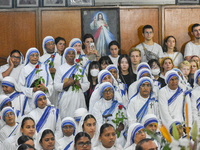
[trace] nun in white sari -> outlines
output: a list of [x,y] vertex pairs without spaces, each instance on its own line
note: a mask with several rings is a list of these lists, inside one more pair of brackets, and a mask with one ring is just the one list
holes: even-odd
[[[120,91],[121,95],[121,96],[123,100],[123,104],[126,108],[127,107],[128,101],[127,86],[127,84],[125,84],[122,82],[121,81],[119,78],[119,72],[116,66],[112,64],[110,66],[109,64],[106,68],[107,70],[111,72],[116,81],[116,83],[117,83],[119,88],[121,92]],[[116,72],[116,76],[114,76],[115,73],[113,72]]]
[[41,91],[38,91],[34,93],[33,98],[34,103],[32,104],[36,107],[27,115],[30,117],[34,120],[36,125],[36,129],[37,133],[42,133],[46,128],[50,129],[54,132],[56,137],[59,138],[61,137],[61,130],[60,125],[61,127],[61,121],[59,113],[59,110],[52,106],[47,105],[47,100],[46,95],[45,93]]
[[[25,61],[25,65],[20,72],[19,83],[18,83],[23,93],[29,98],[28,102],[31,108],[33,107],[31,107],[32,101],[31,103],[32,96],[36,91],[41,90],[46,92],[47,97],[49,97],[52,95],[53,89],[53,82],[48,68],[47,65],[40,62],[39,59],[40,54],[37,48],[31,48],[27,51]],[[38,87],[34,87],[34,85],[31,85],[38,79],[42,77],[45,80],[40,80],[42,81],[41,84],[38,85]]]
[[[23,66],[24,61],[24,57],[22,53],[21,52],[17,50],[13,50],[10,55],[8,56],[7,60],[7,64],[6,64],[2,66],[0,66],[0,72],[1,74],[8,70],[10,67],[9,61],[10,61],[12,55],[11,54],[18,53],[20,54],[20,59],[19,57],[20,60],[19,65],[13,68],[12,69],[9,75],[9,76],[13,77],[16,81],[17,83],[18,81],[20,72],[24,65]],[[14,55],[14,59],[18,59],[18,57],[15,57]]]
[[[120,133],[120,135],[118,139],[117,137],[118,144],[119,142],[122,146],[122,148],[125,144],[125,139],[124,135],[126,130],[127,121],[125,119],[122,125],[116,126],[116,124],[112,122],[112,120],[116,120],[116,114],[119,113],[118,117],[122,117],[121,114],[123,112],[124,117],[128,117],[126,115],[126,110],[124,106],[117,101],[118,100],[114,98],[115,92],[114,88],[111,83],[107,82],[105,82],[100,85],[99,90],[101,98],[100,100],[95,103],[92,113],[95,117],[97,120],[98,125],[100,125],[100,126],[104,123],[109,123],[113,125]],[[104,119],[103,115],[104,116],[108,116],[106,115],[112,115]],[[120,128],[121,126],[122,128],[122,129]],[[120,111],[121,113],[118,112]]]
[[158,81],[156,79],[155,81],[151,73],[151,72],[152,71],[147,68],[143,68],[139,70],[137,74],[137,81],[136,81],[130,85],[128,93],[129,101],[134,97],[137,92],[137,90],[138,80],[141,79],[141,78],[147,76],[145,77],[150,77],[153,81],[153,92],[156,99],[158,99],[158,95],[159,89]]
[[119,100],[117,101],[119,102],[123,104],[123,105],[127,103],[127,100],[123,101],[123,97],[122,97],[120,88],[119,87],[117,82],[111,73],[107,70],[101,70],[98,75],[98,83],[95,88],[95,89],[92,94],[90,99],[89,108],[89,112],[91,113],[94,106],[96,102],[100,100],[101,96],[100,95],[100,91],[99,86],[104,82],[110,82],[113,86],[115,90],[115,99]]
[[197,121],[198,128],[200,128],[200,69],[199,69],[195,71],[194,78],[194,86],[192,91],[191,94],[192,110],[192,114],[194,122],[195,121]]
[[[89,82],[84,72],[82,66],[81,68],[80,63],[74,63],[74,60],[76,56],[76,52],[74,48],[70,47],[69,47],[65,49],[63,56],[63,60],[65,60],[65,63],[59,67],[55,75],[54,84],[55,89],[59,92],[61,92],[59,94],[58,103],[57,104],[60,111],[61,117],[62,120],[65,117],[73,117],[73,114],[76,109],[81,108],[81,107],[86,108],[85,100],[84,95],[83,93],[87,91],[89,87]],[[81,76],[80,80],[76,82],[75,80],[75,76]],[[79,90],[73,89],[74,84],[81,88],[77,89]],[[77,72],[77,68],[79,68],[78,70]]]
[[[61,139],[57,140],[59,144],[61,149],[64,150],[73,150],[74,146],[74,138],[76,134],[77,128],[77,127],[76,123],[74,119],[70,117],[66,117],[62,120],[62,124],[61,126],[63,133],[63,137]],[[67,135],[66,135],[64,134],[69,134]],[[70,134],[72,135],[68,135]]]
[[189,104],[188,105],[189,127],[192,127],[192,112],[191,107],[190,92],[188,92],[179,85],[179,79],[180,77],[176,71],[172,70],[169,70],[165,75],[165,81],[167,85],[160,90],[159,93],[159,106],[160,114],[162,122],[165,126],[168,126],[169,122],[172,122],[173,120],[174,119],[184,123],[185,120],[185,103]]
[[1,128],[0,133],[0,143],[5,142],[3,141],[10,137],[16,135],[17,130],[18,126],[18,124],[20,123],[16,122],[16,118],[14,110],[10,107],[5,107],[1,112],[1,117],[5,125]]
[[137,92],[134,96],[134,97],[130,99],[128,106],[127,112],[129,124],[129,126],[134,123],[138,122],[141,123],[143,117],[147,114],[155,114],[159,119],[158,102],[153,93],[153,82],[151,78],[147,77],[143,77],[137,82],[138,84],[136,88],[137,88]]
[[[60,53],[57,52],[57,49],[55,45],[55,41],[53,37],[51,36],[46,36],[43,40],[42,46],[43,50],[43,54],[40,58],[40,60],[42,63],[46,63],[48,64],[52,61],[54,65],[54,67],[50,66],[53,68],[57,69],[62,63],[62,56],[58,54]],[[53,44],[48,42],[53,42],[54,44],[53,43],[54,47],[54,52],[50,54],[47,50],[46,47],[47,44]]]
[[[80,39],[78,38],[74,38],[70,41],[69,46],[70,47],[72,47],[76,50],[77,54],[75,58],[75,59],[79,59],[82,58],[83,71],[87,76],[88,72],[88,68],[91,61],[89,60],[85,54],[82,49],[82,43]],[[77,50],[76,45],[76,44],[80,44],[81,48],[81,50],[79,51]]]
[[[5,95],[9,96],[10,100],[11,98],[12,103],[12,107],[14,107],[16,111],[17,110],[21,112],[21,116],[22,116],[29,113],[30,112],[30,108],[28,104],[27,105],[28,99],[29,98],[25,96],[21,91],[21,90],[13,77],[9,76],[8,76],[4,78],[3,77],[2,84],[3,90]],[[11,91],[6,89],[9,88],[13,90]]]
[[142,124],[138,123],[136,123],[132,124],[130,127],[129,125],[127,140],[126,144],[124,148],[126,150],[135,150],[135,148],[138,142],[139,142],[143,139],[146,138],[146,133],[144,129],[144,126]]

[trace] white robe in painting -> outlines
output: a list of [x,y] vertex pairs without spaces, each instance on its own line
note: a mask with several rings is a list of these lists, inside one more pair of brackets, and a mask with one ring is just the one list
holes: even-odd
[[63,150],[67,147],[69,148],[66,150],[73,150],[74,148],[74,135],[73,134],[69,137],[65,136],[58,140],[57,141],[59,145],[59,148]]
[[[61,138],[62,132],[60,126],[61,128],[61,121],[60,116],[57,109],[56,109],[52,106],[46,106],[45,108],[41,109],[38,107],[31,111],[28,115],[30,117],[34,119],[36,127],[36,132],[40,134],[42,134],[42,132],[46,129],[51,129],[54,133],[56,137],[57,138]],[[38,122],[40,121],[42,120],[40,120],[44,113],[47,108],[47,107],[51,107],[51,108],[48,115],[44,118],[44,122],[40,128],[38,128]]]
[[[21,69],[25,66],[23,64],[19,64],[16,68],[13,68],[9,76],[13,77],[16,81],[17,82],[18,82],[20,75],[19,77]],[[4,72],[10,67],[9,64],[6,64],[0,67],[0,73],[2,74]]]
[[[62,120],[65,117],[73,117],[73,113],[74,113],[76,109],[81,108],[81,107],[86,108],[85,100],[84,95],[83,93],[89,89],[89,83],[85,74],[84,74],[82,78],[79,82],[80,82],[81,87],[78,92],[77,90],[72,91],[72,86],[69,87],[68,91],[65,91],[63,90],[64,78],[69,78],[72,73],[77,74],[76,69],[76,67],[74,73],[72,68],[71,70],[69,69],[75,65],[72,66],[66,63],[65,63],[59,67],[55,75],[54,83],[54,87],[59,93],[60,91],[58,102],[58,107],[60,111],[61,117]],[[65,77],[62,77],[66,74],[64,73],[67,73]]]
[[[153,114],[157,116],[158,119],[159,117],[158,102],[152,95],[150,99],[149,98],[150,97],[146,98],[143,98],[140,94],[139,92],[136,96],[131,99],[128,105],[127,112],[128,119],[129,125],[129,126],[134,123],[139,122],[140,124],[142,119],[146,114]],[[141,112],[142,118],[140,117],[139,116],[139,111],[143,111]],[[148,103],[148,99],[149,99],[149,101]],[[146,108],[145,106],[146,104]],[[138,118],[137,116],[138,114]]]
[[50,74],[49,70],[45,64],[41,63],[40,68],[38,68],[43,70],[38,73],[33,75],[33,76],[29,82],[30,82],[30,84],[28,87],[27,83],[27,81],[28,83],[27,78],[35,68],[37,64],[34,65],[30,63],[27,64],[27,65],[22,68],[19,79],[19,83],[18,83],[22,91],[29,99],[28,101],[31,108],[32,103],[31,101],[33,93],[33,88],[30,88],[31,84],[37,79],[41,76],[42,76],[45,81],[45,83],[44,83],[48,89],[48,92],[46,94],[48,98],[52,95],[53,89],[53,81]]
[[[105,120],[102,115],[105,115],[111,114],[113,115],[107,118],[107,123],[109,123],[113,125],[116,130],[116,124],[112,122],[113,119],[114,121],[116,117],[116,113],[118,113],[118,106],[121,104],[116,101],[115,100],[116,104],[114,106],[113,104],[113,100],[106,100],[103,98],[100,99],[100,100],[95,103],[92,113],[95,117],[99,126],[103,125],[105,122],[106,124]],[[120,136],[117,140],[120,145],[124,146],[126,141],[124,135],[123,135],[125,131],[127,126],[126,127],[127,123],[127,120],[124,120],[124,130],[122,130]],[[124,108],[120,111],[123,112],[125,117],[127,117],[125,108],[123,107]],[[106,114],[103,113],[108,109],[111,108]],[[111,107],[112,105],[112,109]]]
[[93,30],[97,30],[94,36],[96,43],[95,45],[99,55],[102,56],[106,56],[107,54],[107,45],[112,41],[115,39],[113,35],[109,30],[109,26],[107,24],[105,20],[97,20],[90,23],[90,29]]
[[[185,104],[187,101],[188,107],[188,113],[189,123],[189,127],[192,127],[192,116],[191,103],[190,98],[188,93],[185,97],[185,95],[184,91],[182,88],[178,88],[175,90],[171,90],[166,84],[166,86],[162,88],[159,92],[159,109],[162,123],[166,126],[169,126],[169,123],[173,122],[173,120],[176,120],[180,122],[184,122],[185,121],[184,116],[186,116],[185,113]],[[173,98],[170,97],[174,96],[173,97]],[[177,91],[179,90],[180,92]]]
[[115,144],[110,148],[105,148],[102,144],[101,142],[100,144],[94,147],[93,150],[124,150],[121,145],[117,144]]
[[20,124],[17,123],[13,126],[12,127],[6,124],[1,128],[0,133],[0,143],[3,143],[4,141],[5,140],[9,137],[16,135],[17,129],[19,126],[18,125]]

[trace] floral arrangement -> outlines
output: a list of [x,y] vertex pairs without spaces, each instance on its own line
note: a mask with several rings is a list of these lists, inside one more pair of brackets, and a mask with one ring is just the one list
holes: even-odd
[[[124,120],[128,119],[125,117],[123,112],[122,111],[123,105],[119,105],[118,108],[118,112],[116,114],[115,120],[112,120],[112,122],[116,124],[116,128],[118,128],[118,127],[123,125],[123,129],[124,127],[123,123],[124,121]],[[120,132],[117,130],[116,129],[117,138],[121,137],[120,136]]]

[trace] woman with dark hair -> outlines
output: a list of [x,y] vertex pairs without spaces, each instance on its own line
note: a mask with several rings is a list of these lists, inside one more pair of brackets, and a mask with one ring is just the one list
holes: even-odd
[[120,49],[120,45],[119,42],[115,41],[111,41],[109,44],[109,47],[108,45],[111,54],[109,55],[108,55],[112,61],[115,66],[118,66],[118,62],[119,56],[118,54]]
[[82,45],[83,51],[87,57],[90,61],[98,61],[100,57],[98,53],[94,44],[94,38],[92,34],[85,34],[83,37],[83,43]]
[[23,135],[19,137],[17,141],[18,145],[24,144],[28,144],[34,147],[34,143],[33,138],[32,138],[28,136]]
[[100,70],[104,70],[108,65],[113,64],[109,56],[103,56],[99,59],[100,69]]
[[[55,44],[57,48],[57,50],[60,56],[61,55],[62,56],[66,46],[66,40],[62,37],[58,37],[56,38],[55,39]],[[61,58],[62,58],[62,57],[61,56]],[[61,59],[61,61],[62,61],[62,60]]]
[[39,143],[41,148],[39,149],[46,150],[54,150],[55,146],[55,137],[53,131],[49,129],[47,129],[43,131],[39,140]]
[[164,41],[164,48],[163,46],[164,57],[170,57],[173,61],[174,65],[177,67],[184,59],[182,53],[177,50],[176,45],[176,38],[173,36],[168,36]]
[[152,60],[148,61],[148,63],[151,69],[151,72],[155,80],[157,80],[159,83],[159,88],[161,88],[165,86],[166,84],[164,79],[160,77],[160,70],[161,70],[159,61],[156,59],[150,59]]
[[85,132],[79,132],[75,137],[74,149],[77,150],[84,150],[82,149],[87,150],[91,150],[91,139],[89,134]]
[[99,134],[98,129],[98,125],[95,117],[91,114],[86,114],[86,115],[82,117],[79,123],[79,132],[82,132],[83,131],[89,134],[90,135],[92,144],[91,147],[93,147],[97,145],[98,141]]
[[97,77],[100,69],[100,66],[98,62],[96,61],[94,61],[90,63],[88,73],[88,80],[90,83],[90,87],[85,94],[86,105],[88,110],[89,110],[89,101],[92,94],[95,88],[98,83]]
[[[118,65],[119,73],[119,77],[123,83],[127,84],[127,87],[129,87],[131,84],[132,83],[135,81],[136,81],[136,75],[134,75],[132,70],[131,63],[129,56],[126,54],[124,54],[120,56],[118,61],[119,67]],[[126,89],[128,90],[128,88]]]
[[193,86],[194,81],[194,74],[197,69],[198,71],[199,65],[198,67],[198,62],[196,60],[193,59],[189,60],[189,61],[191,65],[190,74],[189,72],[189,77],[188,81],[193,88],[194,84]]
[[102,125],[100,129],[100,133],[99,138],[100,144],[98,144],[95,148],[94,146],[93,150],[112,150],[110,149],[115,150],[123,150],[122,146],[116,143],[116,132],[114,127],[113,126],[113,125],[106,123]]
[[36,150],[34,147],[28,144],[23,144],[19,146],[17,150]]

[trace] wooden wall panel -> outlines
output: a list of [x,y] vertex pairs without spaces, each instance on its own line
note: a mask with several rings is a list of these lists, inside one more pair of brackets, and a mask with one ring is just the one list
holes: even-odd
[[121,9],[120,12],[120,21],[121,39],[121,45],[122,53],[127,53],[127,55],[129,51],[132,46],[135,46],[144,41],[144,39],[142,35],[142,29],[144,25],[149,24],[153,26],[154,30],[154,41],[158,43],[159,41],[159,8],[152,8],[148,7],[150,8],[137,8]]
[[163,19],[163,35],[162,33],[163,39],[170,35],[172,35],[176,38],[177,42],[177,47],[179,51],[180,49],[182,53],[184,52],[185,44],[189,41],[190,41],[192,37],[191,34],[191,28],[192,24],[197,23],[199,23],[200,19],[200,7],[187,7],[181,6],[183,7],[178,6],[180,7],[165,7],[163,11],[164,15],[162,19]]
[[42,45],[42,42],[43,38],[49,35],[54,37],[55,38],[58,36],[64,37],[66,39],[67,45],[67,47],[69,43],[72,38],[80,38],[81,40],[81,14],[80,9],[78,10],[68,10],[50,11],[42,11],[42,38],[40,42]]
[[34,11],[28,11],[30,12],[25,11],[27,12],[0,12],[0,21],[1,19],[0,26],[0,44],[1,48],[0,55],[1,57],[5,57],[7,58],[10,53],[13,49],[17,49],[19,50],[25,55],[27,50],[31,47],[34,47],[36,44],[36,26],[35,19],[36,15]]

